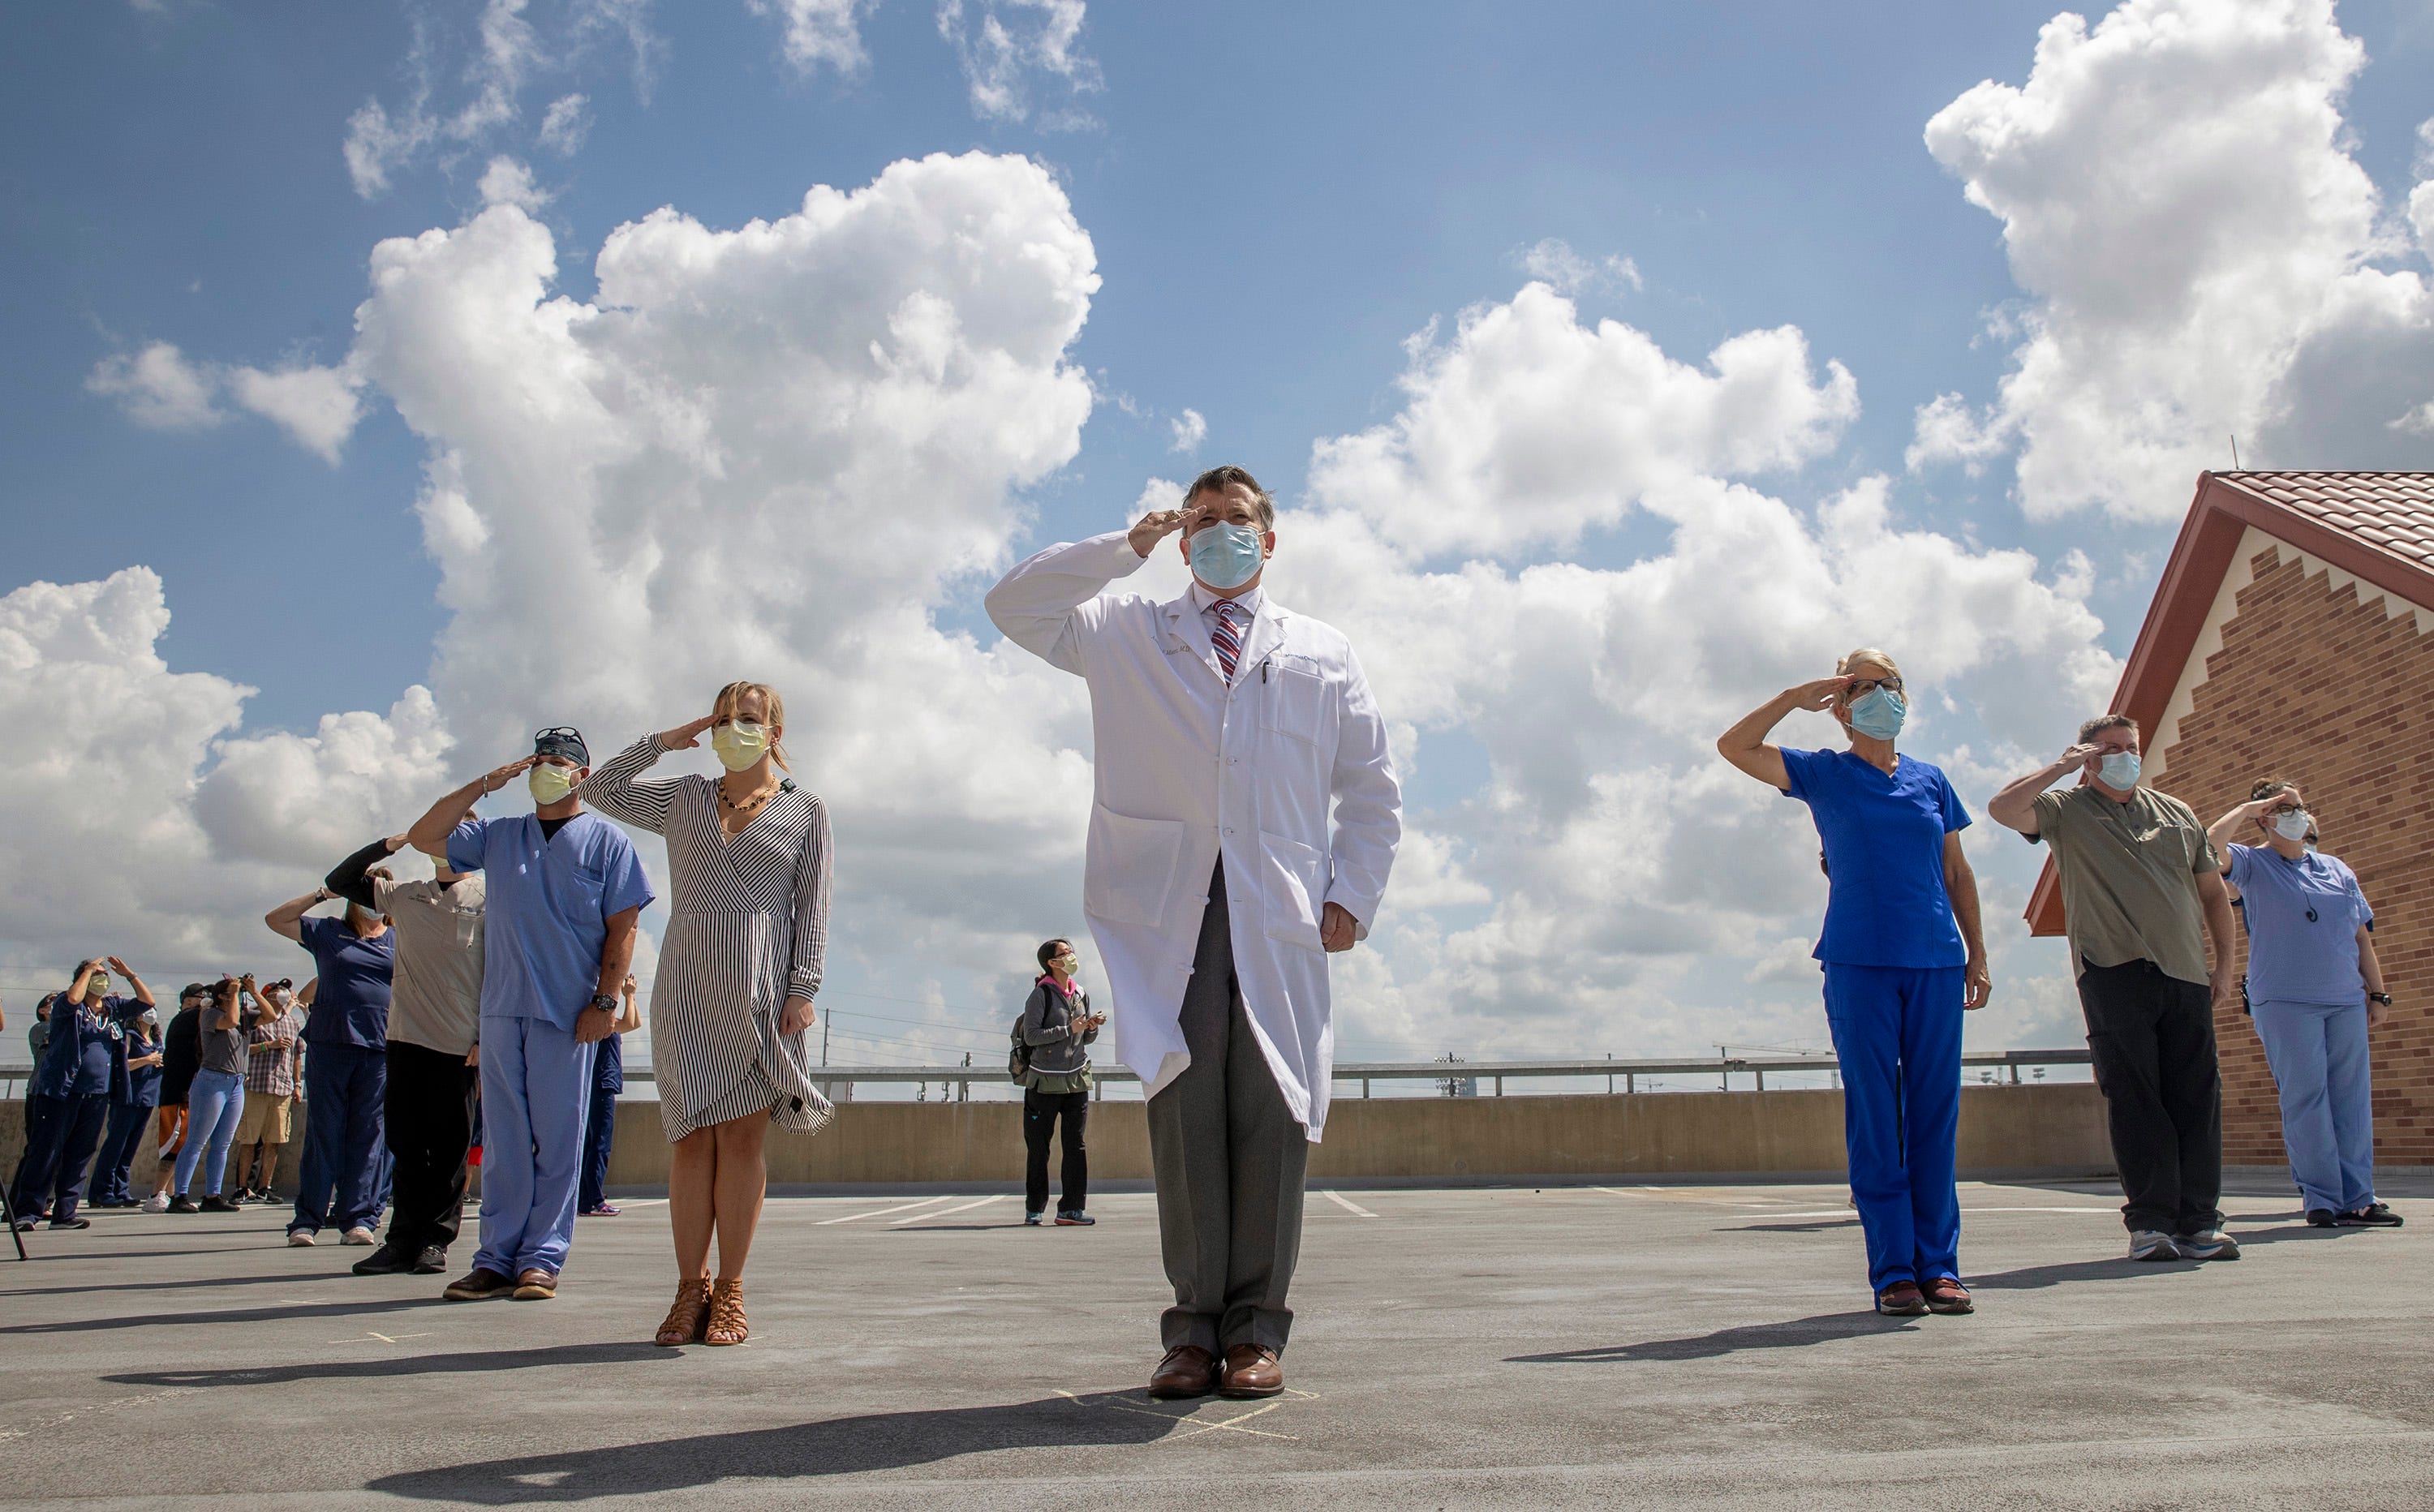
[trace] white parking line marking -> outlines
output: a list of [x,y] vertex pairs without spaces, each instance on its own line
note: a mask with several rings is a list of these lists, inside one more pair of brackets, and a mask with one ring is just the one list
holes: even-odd
[[1004,1194],[999,1194],[941,1210],[919,1214],[894,1220],[889,1226],[903,1226],[960,1213],[1003,1199]]
[[863,1218],[891,1215],[951,1200],[951,1194],[878,1210],[872,1210],[843,1216],[820,1220],[814,1226],[822,1226],[857,1221]]
[[1333,1190],[1328,1189],[1322,1194],[1339,1206],[1357,1216],[1364,1218],[1376,1218],[1378,1215],[1350,1201]]

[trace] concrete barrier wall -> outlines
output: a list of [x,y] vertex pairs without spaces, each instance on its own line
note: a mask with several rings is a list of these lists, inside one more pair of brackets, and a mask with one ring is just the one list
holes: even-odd
[[[1844,1168],[1841,1094],[1830,1090],[1353,1099],[1335,1102],[1325,1141],[1311,1152],[1311,1178],[1337,1181],[1839,1173]],[[778,1184],[1008,1183],[1023,1176],[1019,1103],[883,1103],[842,1104],[831,1126],[815,1137],[774,1134],[768,1146],[770,1181]],[[1963,1088],[1959,1162],[1965,1172],[2083,1175],[2111,1169],[2102,1104],[2092,1083]],[[1093,1181],[1143,1181],[1151,1173],[1143,1104],[1120,1100],[1092,1105],[1088,1139]],[[664,1187],[670,1161],[655,1100],[621,1102],[608,1182],[616,1187]],[[0,1102],[0,1173],[13,1173],[23,1143],[22,1106]],[[302,1147],[300,1136],[283,1150],[282,1186],[289,1189]],[[152,1160],[148,1140],[137,1163],[137,1191],[149,1192]]]

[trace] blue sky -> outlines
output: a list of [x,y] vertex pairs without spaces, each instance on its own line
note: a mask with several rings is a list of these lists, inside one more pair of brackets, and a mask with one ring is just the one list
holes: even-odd
[[[2013,464],[2041,434],[2033,406],[1973,467],[1909,464],[1917,407],[1954,393],[1987,418],[2023,338],[1989,315],[2066,312],[2067,291],[2023,289],[2000,224],[1926,145],[1927,123],[1982,80],[2025,85],[2050,6],[1317,6],[1090,7],[1074,42],[1086,88],[1036,61],[1017,76],[1030,118],[986,119],[932,4],[887,0],[852,10],[866,66],[798,65],[780,49],[780,17],[739,4],[530,4],[534,48],[498,126],[409,157],[375,194],[352,181],[341,146],[368,99],[401,112],[422,83],[442,117],[473,98],[478,4],[246,7],[197,0],[97,3],[12,14],[0,98],[5,183],[0,506],[10,541],[0,587],[97,582],[136,564],[159,573],[174,623],[157,645],[169,666],[258,688],[227,738],[310,732],[332,710],[379,710],[433,675],[435,644],[453,618],[416,507],[431,449],[372,385],[334,465],[253,414],[186,429],[149,429],[89,382],[100,365],[165,341],[196,363],[272,369],[346,361],[374,244],[466,223],[494,156],[529,166],[566,297],[593,297],[592,258],[614,229],[667,205],[715,231],[796,212],[812,184],[857,189],[900,160],[975,149],[1031,158],[1063,189],[1103,279],[1065,360],[1088,371],[1095,397],[1072,459],[1006,497],[1036,515],[1012,549],[1109,527],[1152,478],[1229,459],[1250,465],[1291,504],[1308,496],[1314,443],[1393,422],[1410,399],[1404,342],[1431,326],[1451,345],[1464,309],[1515,298],[1528,248],[1556,238],[1587,263],[1630,260],[1575,293],[1583,321],[1612,316],[1692,367],[1736,333],[1796,326],[1816,369],[1837,361],[1856,379],[1859,410],[1799,464],[1745,476],[1798,511],[1879,475],[1894,519],[1978,551],[2022,546],[2049,583],[2075,548],[2089,557],[2096,647],[2125,654],[2192,478],[2125,500],[2046,509],[2022,494]],[[2326,91],[2345,134],[2332,154],[2361,169],[2401,241],[2365,261],[2421,271],[2403,209],[2434,144],[2434,14],[2419,4],[2349,4],[2333,22],[2368,61]],[[1673,517],[1642,507],[1572,539],[1539,535],[1489,554],[1504,573],[1561,560],[1616,572],[1667,551]],[[1477,716],[1422,720],[1414,802],[1449,811],[1493,781]],[[931,606],[937,626],[990,640],[971,573]],[[536,140],[547,105],[579,92],[587,128],[572,152]],[[2283,465],[2336,467],[2286,422]],[[1171,423],[1188,408],[1206,417],[1206,441],[1178,454]],[[2142,58],[2171,87],[2200,87],[2161,43]],[[1964,717],[1946,733],[1985,756],[2002,740]],[[2287,24],[2321,40],[2331,31],[2296,0]],[[1773,689],[1769,671],[1722,701],[1746,706]],[[0,938],[29,948],[43,932],[0,919]],[[1448,903],[1448,930],[1491,905]],[[910,969],[873,956],[873,979]]]

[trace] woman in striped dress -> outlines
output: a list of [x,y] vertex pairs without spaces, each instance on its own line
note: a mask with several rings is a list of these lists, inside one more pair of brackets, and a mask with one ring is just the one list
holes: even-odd
[[[765,685],[736,681],[720,689],[710,715],[646,738],[601,767],[581,786],[581,797],[607,814],[666,838],[673,903],[651,998],[651,1041],[663,1125],[673,1146],[669,1205],[680,1280],[676,1301],[656,1338],[660,1345],[741,1343],[747,1334],[740,1281],[765,1192],[764,1139],[771,1122],[808,1134],[827,1123],[831,1107],[809,1079],[806,1037],[821,976],[831,880],[831,831],[824,804],[782,774],[783,702]],[[664,752],[696,748],[705,730],[726,773],[645,781],[641,776]],[[708,1266],[713,1232],[720,1250],[716,1279]]]

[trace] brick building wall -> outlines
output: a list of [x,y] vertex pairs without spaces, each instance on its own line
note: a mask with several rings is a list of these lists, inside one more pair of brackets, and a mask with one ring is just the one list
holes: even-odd
[[[2236,607],[2164,759],[2157,787],[2185,801],[2207,824],[2247,795],[2252,782],[2270,775],[2298,783],[2318,821],[2323,848],[2352,866],[2376,916],[2375,946],[2396,1006],[2371,1042],[2377,1162],[2385,1165],[2434,1166],[2434,637],[2420,634],[2411,616],[2388,617],[2371,585],[2364,603],[2351,584],[2335,589],[2323,570],[2306,573],[2295,552],[2270,549],[2253,557],[2254,581],[2236,595]],[[2258,1039],[2236,1005],[2219,1018],[2226,1164],[2267,1165],[2284,1163],[2275,1090]]]

